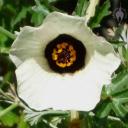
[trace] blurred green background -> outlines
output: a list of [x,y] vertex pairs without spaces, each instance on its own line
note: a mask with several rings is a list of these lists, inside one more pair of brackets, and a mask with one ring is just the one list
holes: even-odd
[[[67,128],[69,121],[69,116],[65,116],[59,115],[59,112],[56,116],[50,115],[41,117],[47,121],[47,122],[40,121],[36,124],[32,126],[25,120],[25,115],[21,106],[15,106],[9,110],[6,109],[12,104],[14,104],[16,96],[14,89],[16,88],[15,66],[9,58],[9,50],[13,41],[15,37],[12,33],[16,33],[16,31],[20,31],[20,27],[28,25],[33,26],[38,26],[42,23],[45,16],[54,11],[66,12],[66,13],[75,15],[84,16],[87,8],[89,4],[89,0],[0,0],[0,113],[7,111],[3,116],[0,116],[0,128],[30,128],[28,127],[37,128]],[[126,62],[120,66],[116,73],[118,75],[114,75],[112,83],[108,87],[104,86],[102,93],[101,100],[95,109],[91,112],[80,112],[80,118],[82,121],[82,128],[128,128],[128,71],[127,73],[128,67],[128,49],[124,49],[124,42],[119,42],[118,39],[109,40],[112,44],[118,53],[118,47],[123,47],[124,51],[123,56]],[[128,1],[126,0],[119,1],[119,0],[101,0],[97,7],[95,15],[90,21],[88,25],[97,35],[106,36],[103,34],[103,30],[109,28],[116,27],[118,28],[125,23],[127,23],[127,17],[123,19],[121,23],[118,23],[116,19],[113,17],[113,13],[114,9],[119,7],[121,5],[128,13]],[[56,126],[54,127],[50,125],[51,121],[53,123],[53,119],[57,119],[54,123]]]

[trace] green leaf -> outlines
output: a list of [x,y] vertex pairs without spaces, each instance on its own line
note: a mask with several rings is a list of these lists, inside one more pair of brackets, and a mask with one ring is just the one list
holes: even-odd
[[124,47],[122,47],[122,51],[124,59],[128,62],[128,49]]
[[[10,127],[11,127],[18,122],[18,116],[14,113],[10,111],[11,112],[9,112],[5,115],[0,118],[0,122],[1,121],[3,125]],[[2,106],[1,108],[0,106],[0,113],[3,109]]]
[[126,70],[124,71],[122,71],[116,75],[113,79],[111,84],[110,85],[104,86],[104,87],[102,91],[102,97],[101,97],[102,99],[100,103],[98,105],[95,110],[96,115],[101,118],[103,118],[107,116],[108,116],[111,111],[114,111],[115,115],[121,117],[125,117],[128,112],[127,106],[128,104],[128,71]]
[[[45,0],[46,1],[35,0],[36,6],[32,6],[34,7],[32,8],[35,13],[35,14],[32,13],[33,16],[32,17],[31,22],[35,24],[36,25],[40,25],[45,17],[46,16],[51,12],[55,11],[62,12],[63,12],[63,11],[53,6],[50,2],[51,1]],[[37,17],[37,24],[36,21],[36,15]]]
[[35,25],[33,26],[38,26],[42,24],[43,20],[45,17],[42,13],[38,12],[33,12],[31,20],[31,24],[32,23]]
[[113,96],[114,95],[119,95],[119,94],[127,91],[128,93],[128,71],[123,71],[119,73],[116,78],[113,79],[111,84],[108,86],[107,90],[109,94],[109,95]]
[[39,121],[40,120],[43,118],[53,117],[66,116],[70,113],[66,111],[58,111],[60,110],[56,111],[51,109],[52,110],[48,109],[50,110],[40,111],[34,111],[29,109],[29,110],[24,111],[26,112],[26,117],[25,115],[26,120],[30,122],[31,125],[37,124]]
[[89,4],[89,1],[87,0],[78,0],[74,13],[75,15],[84,16],[86,13],[87,8]]
[[61,0],[48,0],[49,3],[53,3]]
[[[108,94],[104,97],[106,97],[107,100],[108,98],[108,102],[109,103],[105,104],[106,99],[101,105],[100,108],[97,113],[100,114],[101,117],[104,116],[104,113],[109,113],[112,109],[115,112],[116,116],[123,117],[128,113],[128,111],[126,107],[126,104],[128,104],[128,71],[127,70],[123,71],[122,71],[113,79],[111,84],[104,87],[106,88],[103,90],[107,92],[104,94]],[[105,105],[105,106],[102,105],[106,104]],[[103,107],[103,111],[102,109]]]
[[96,9],[95,16],[91,18],[91,20],[89,22],[88,26],[92,28],[95,28],[100,26],[100,23],[102,19],[106,16],[110,14],[109,10],[110,6],[110,0],[106,0],[108,1],[105,1],[103,5],[101,7],[97,6]]
[[49,14],[50,12],[50,10],[48,6],[46,5],[48,5],[48,1],[44,1],[44,3],[42,5],[39,0],[35,0],[36,6],[33,7],[33,10],[36,12],[41,13],[45,16]]
[[113,40],[109,40],[109,41],[113,46],[115,49],[119,49],[117,48],[122,47],[126,44],[125,43],[124,41]]
[[27,15],[27,13],[29,10],[29,8],[24,6],[23,6],[21,10],[18,14],[14,20],[12,20],[12,27],[13,27],[23,19],[25,19]]
[[35,0],[36,6],[33,6],[32,11],[33,9],[32,14],[31,23],[32,23],[36,26],[41,25],[41,22],[42,24],[44,17],[45,19],[45,15],[46,17],[50,12],[49,8],[47,7],[48,1],[46,0],[42,5],[39,0]]
[[101,103],[98,108],[95,109],[97,109],[96,112],[96,116],[102,118],[104,118],[108,116],[112,108],[112,103],[111,105],[110,101],[106,100],[108,101],[102,102]]
[[8,37],[2,33],[0,31],[0,49],[2,47],[6,47],[6,44],[5,43],[8,39]]
[[0,47],[0,53],[4,53],[9,54],[9,52],[10,48],[6,47]]
[[[15,39],[17,37],[15,35],[1,26],[0,27],[0,33],[1,33],[11,38],[11,39]],[[3,41],[3,43],[4,43],[4,42]]]
[[24,115],[21,115],[19,119],[18,128],[29,128],[28,124],[27,123],[24,118],[25,118]]
[[35,12],[41,13],[45,16],[49,14],[50,12],[48,8],[44,5],[39,5],[41,6],[34,6],[33,9]]
[[126,110],[126,108],[120,103],[118,99],[113,99],[112,106],[113,111],[115,112],[116,116],[123,117],[127,114],[128,110]]
[[3,5],[3,0],[0,0],[0,11]]

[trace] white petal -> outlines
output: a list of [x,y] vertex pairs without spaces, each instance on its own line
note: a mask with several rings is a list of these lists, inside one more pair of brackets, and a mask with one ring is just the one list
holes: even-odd
[[[54,13],[49,14],[44,21],[44,22],[41,26],[37,28],[27,27],[22,28],[22,30],[20,34],[16,40],[14,42],[11,49],[10,56],[14,62],[17,66],[27,59],[29,58],[42,57],[43,60],[46,61],[46,59],[44,56],[44,51],[46,46],[50,41],[54,39],[61,34],[65,34],[70,35],[79,40],[83,43],[87,51],[86,60],[86,64],[88,63],[95,50],[96,50],[102,53],[102,51],[107,53],[113,51],[113,50],[110,44],[109,44],[105,41],[103,39],[99,38],[93,34],[91,30],[86,26],[85,25],[85,18],[74,16],[69,16],[69,15],[56,12],[52,12]],[[45,65],[48,70],[48,63],[47,65],[46,63],[42,65]]]
[[42,50],[42,45],[41,41],[37,38],[36,39],[36,34],[34,34],[38,31],[37,28],[32,28],[34,27],[25,26],[27,27],[23,27],[21,31],[14,42],[11,48],[10,52],[10,56],[13,61],[16,65],[17,66],[18,66],[25,60],[31,57],[39,57],[43,55]]
[[18,93],[19,97],[23,99],[31,108],[38,110],[42,110],[50,108],[52,108],[60,110],[71,110],[69,109],[83,110],[87,111],[93,109],[100,99],[100,94],[102,87],[103,86],[99,85],[98,79],[94,79],[96,78],[96,74],[92,74],[95,72],[89,71],[87,75],[86,73],[83,77],[83,75],[66,75],[62,76],[57,74],[51,74],[46,72],[33,60],[28,60],[20,66],[16,71],[17,78],[18,84]]
[[[88,33],[93,34],[89,32],[87,27],[85,27],[85,22],[84,18],[73,16],[71,16],[64,14],[56,12],[55,12],[51,14],[47,16],[47,17],[42,25],[42,26],[36,28],[27,26],[23,28],[22,29],[19,35],[15,41],[14,42],[10,51],[10,56],[13,61],[16,65],[17,66],[27,59],[33,57],[41,57],[41,56],[45,59],[44,55],[44,51],[46,46],[50,41],[54,39],[61,34],[65,34],[73,36],[75,38],[76,38],[81,41],[85,44],[88,51],[88,54],[92,54],[92,50],[90,49],[93,49],[92,44],[88,39],[92,36]],[[17,57],[17,61],[16,59]]]
[[[94,108],[98,102],[99,102],[100,98],[101,91],[103,84],[110,82],[110,78],[112,71],[116,67],[117,69],[117,66],[115,66],[107,61],[103,60],[103,59],[100,55],[96,54],[96,59],[93,59],[91,64],[86,69],[86,73],[85,70],[81,71],[74,74],[67,74],[61,75],[54,73],[49,73],[42,69],[36,61],[32,59],[28,60],[21,65],[16,71],[18,86],[18,93],[19,97],[23,99],[31,108],[38,110],[42,110],[50,108],[52,108],[56,110],[69,110],[73,109],[82,111],[88,111]],[[108,58],[115,59],[114,62],[118,62],[113,56],[109,55],[108,54]],[[102,64],[101,65],[102,59],[106,65],[105,66],[104,68]],[[105,71],[108,69],[108,72]],[[99,60],[99,64],[98,62],[97,60]],[[117,65],[119,64],[114,64]],[[110,71],[109,69],[110,66]]]
[[14,32],[17,37],[20,33],[21,32],[15,31]]

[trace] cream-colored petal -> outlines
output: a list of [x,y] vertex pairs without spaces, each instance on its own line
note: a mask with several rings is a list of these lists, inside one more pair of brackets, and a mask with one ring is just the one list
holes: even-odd
[[38,110],[42,110],[50,108],[52,108],[56,110],[69,110],[73,109],[82,111],[88,111],[94,108],[99,101],[102,87],[105,77],[109,77],[100,70],[98,70],[96,66],[90,69],[87,73],[83,75],[82,73],[77,73],[74,75],[69,74],[61,75],[54,73],[49,73],[44,70],[38,65],[37,61],[30,59],[23,63],[16,71],[18,86],[17,88],[19,97],[23,99],[31,108]]
[[69,15],[56,12],[54,12],[47,16],[47,17],[42,25],[36,28],[27,26],[23,28],[22,29],[20,33],[17,37],[13,44],[10,52],[10,56],[14,62],[17,66],[27,59],[33,57],[41,56],[44,57],[44,53],[46,45],[51,41],[57,37],[61,34],[65,34],[70,35],[86,44],[86,46],[89,55],[92,54],[93,51],[92,50],[93,48],[89,41],[87,41],[88,39],[91,35],[88,37],[88,28],[85,27],[85,22],[84,18],[73,16],[69,16]]
[[[100,52],[101,53],[107,53],[113,51],[113,50],[110,44],[109,44],[104,40],[100,38],[93,34],[91,30],[86,26],[85,25],[85,19],[81,17],[73,16],[69,16],[69,15],[57,12],[52,12],[54,13],[49,14],[44,21],[44,23],[40,26],[36,28],[32,27],[27,27],[29,26],[22,28],[22,29],[19,35],[13,44],[10,52],[10,56],[14,62],[17,66],[27,59],[33,57],[42,57],[44,61],[45,60],[44,53],[46,45],[51,41],[57,37],[61,34],[65,34],[70,35],[79,40],[83,43],[86,48],[87,52],[86,59],[86,64],[88,63],[95,50]],[[48,66],[48,63],[47,65],[44,66]]]
[[[96,51],[102,54],[107,55],[109,52],[115,54],[112,45],[106,41],[106,40],[101,37],[96,36],[85,24],[85,20],[84,17],[70,16],[69,15],[57,12],[52,12],[54,13],[49,14],[44,21],[44,22],[41,27],[42,33],[45,32],[42,36],[38,38],[45,38],[45,41],[47,42],[44,42],[46,46],[48,41],[49,42],[57,37],[58,35],[63,34],[71,35],[73,37],[81,41],[84,45],[86,49],[87,53],[85,63],[88,64],[95,51]],[[50,40],[46,39],[47,36],[44,34],[47,33],[49,34],[49,39]],[[49,28],[51,29],[46,29]]]
[[19,66],[22,62],[23,64],[23,61],[31,57],[38,57],[43,56],[42,44],[41,39],[40,41],[37,37],[36,39],[36,34],[35,34],[38,30],[38,28],[36,28],[27,26],[22,28],[20,33],[18,35],[16,39],[13,43],[10,51],[10,57],[12,60],[16,65],[17,66]]
[[[54,73],[49,73],[41,68],[39,65],[39,61],[31,60],[26,61],[25,63],[18,68],[16,72],[18,81],[18,93],[21,98],[31,107],[37,110],[41,110],[49,108],[68,110],[72,109],[81,110],[87,111],[93,109],[100,99],[101,90],[103,85],[107,84],[111,81],[111,77],[112,73],[116,70],[120,63],[120,61],[115,54],[113,50],[111,45],[108,44],[108,49],[111,49],[111,52],[105,52],[108,50],[100,50],[104,53],[102,54],[97,51],[95,51],[89,62],[89,64],[82,70],[73,74],[65,74],[61,75]],[[32,88],[29,90],[27,89]]]
[[[85,25],[85,18],[83,17],[72,16],[65,14],[57,12],[52,12],[54,13],[49,14],[44,21],[41,27],[43,33],[44,32],[45,32],[42,37],[42,40],[44,37],[46,41],[45,43],[44,41],[45,45],[47,45],[47,43],[51,41],[57,37],[62,34],[66,34],[71,36],[79,40],[83,43],[86,48],[88,55],[86,60],[89,60],[91,54],[92,56],[93,52],[93,48],[92,41],[90,38],[90,37],[92,38],[92,33],[89,28]],[[46,40],[47,36],[46,37],[47,32],[49,34],[49,38],[47,39]],[[46,29],[49,28],[51,29]]]
[[[41,26],[36,28],[30,27],[27,26],[27,27],[22,28],[21,32],[17,38],[14,42],[11,49],[10,56],[14,62],[17,66],[27,59],[33,57],[42,57],[45,62],[46,58],[44,57],[44,53],[46,45],[51,41],[57,37],[61,34],[65,34],[70,35],[75,38],[79,40],[83,43],[86,48],[87,52],[86,59],[86,64],[88,63],[95,50],[100,52],[101,53],[107,53],[113,51],[112,47],[104,40],[94,35],[90,29],[86,26],[85,25],[85,19],[81,17],[74,16],[70,16],[66,14],[63,14],[58,12],[54,12],[50,14],[49,14],[44,21],[44,22]],[[48,70],[48,64],[44,64],[47,68]]]

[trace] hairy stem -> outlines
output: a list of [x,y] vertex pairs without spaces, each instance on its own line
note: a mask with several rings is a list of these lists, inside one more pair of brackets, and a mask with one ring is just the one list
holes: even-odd
[[69,128],[80,128],[80,124],[79,113],[78,111],[72,110],[70,113],[70,123]]
[[14,40],[16,37],[16,36],[7,30],[0,26],[0,33],[2,33]]
[[16,108],[19,104],[20,103],[16,102],[12,104],[7,108],[0,112],[0,118],[5,115],[12,110]]

